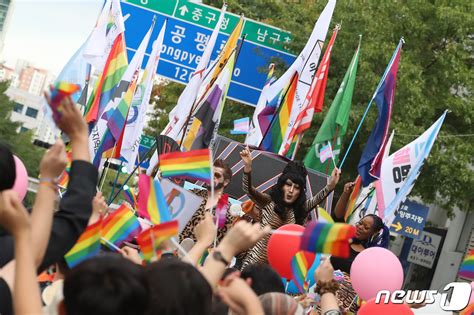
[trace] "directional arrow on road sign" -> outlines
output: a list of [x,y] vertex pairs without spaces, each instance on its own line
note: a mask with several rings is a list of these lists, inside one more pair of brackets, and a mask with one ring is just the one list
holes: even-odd
[[399,221],[397,221],[397,224],[393,224],[390,226],[394,227],[396,232],[400,231],[403,227]]
[[179,8],[180,14],[180,15],[184,16],[188,11],[188,8],[184,5]]

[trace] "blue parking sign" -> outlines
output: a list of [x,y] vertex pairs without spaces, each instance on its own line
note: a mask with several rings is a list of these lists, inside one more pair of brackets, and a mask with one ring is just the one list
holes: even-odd
[[423,230],[425,225],[429,210],[429,208],[425,206],[407,199],[400,206],[396,214],[396,216],[391,225],[390,231],[415,239],[420,239]]

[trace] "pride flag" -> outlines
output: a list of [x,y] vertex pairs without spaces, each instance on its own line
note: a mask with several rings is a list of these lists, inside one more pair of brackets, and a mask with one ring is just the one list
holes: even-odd
[[249,131],[249,117],[245,117],[240,119],[234,120],[234,129],[229,132],[232,134],[247,134]]
[[87,227],[81,235],[75,244],[64,257],[69,267],[72,268],[82,262],[90,258],[95,256],[99,253],[100,247],[100,235],[102,223],[101,219],[95,223]]
[[120,81],[127,68],[128,63],[125,46],[125,41],[123,33],[120,33],[116,38],[105,64],[103,71],[99,77],[87,104],[86,117],[86,121],[89,123],[94,123],[101,115],[107,104],[113,97]]
[[161,174],[163,178],[175,177],[193,180],[199,180],[207,183],[211,183],[211,176],[210,172],[211,166],[210,154],[209,149],[202,149],[186,152],[173,152],[164,154],[159,156]]
[[123,189],[123,192],[127,202],[131,205],[133,209],[136,209],[137,205],[136,193],[134,189],[130,187],[127,189]]
[[295,72],[291,80],[282,94],[283,98],[279,109],[275,116],[260,145],[260,149],[271,152],[278,153],[279,150],[283,142],[284,133],[286,130],[292,110],[299,77],[298,72]]
[[348,258],[350,253],[349,242],[355,235],[355,227],[351,225],[340,223],[336,223],[332,224],[328,223],[320,223],[312,221],[308,224],[304,231],[301,241],[300,249],[316,253],[323,253],[330,254],[336,257]]
[[141,228],[137,218],[131,210],[126,205],[122,204],[116,211],[108,215],[103,222],[101,233],[101,237],[112,243],[118,247],[125,241],[130,240],[141,232]]
[[294,282],[301,293],[307,292],[308,287],[308,283],[306,279],[307,274],[310,267],[310,263],[306,255],[306,251],[299,251],[294,256],[291,261],[291,266],[293,277]]
[[474,250],[472,250],[463,261],[460,268],[459,272],[459,276],[470,280],[474,280]]
[[171,220],[171,213],[170,215],[168,204],[167,204],[159,181],[152,178],[144,174],[139,174],[139,185],[140,197],[138,203],[138,213],[142,216],[150,220],[154,224],[160,224]]
[[72,160],[72,152],[70,151],[66,153],[67,155],[67,162],[65,170],[62,173],[58,179],[58,186],[64,189],[66,189],[69,181],[69,173],[71,168]]
[[357,176],[354,187],[349,197],[349,200],[347,204],[344,219],[345,222],[348,223],[354,211],[356,206],[356,202],[360,194],[361,190],[361,188],[362,180],[360,176]]
[[145,260],[150,262],[156,255],[156,251],[158,246],[164,241],[178,234],[178,221],[174,220],[157,225],[156,225],[149,229],[144,231],[137,237],[137,241],[140,246],[140,248],[142,255]]

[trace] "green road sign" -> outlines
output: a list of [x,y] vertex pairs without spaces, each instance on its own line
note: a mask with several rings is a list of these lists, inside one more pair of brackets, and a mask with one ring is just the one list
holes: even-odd
[[[207,5],[189,2],[185,0],[127,0],[125,1],[169,16],[174,18],[207,28],[213,29],[217,23],[219,16],[220,10],[216,8]],[[287,47],[292,38],[291,33],[272,26],[252,20],[246,19],[244,23],[242,34],[247,34],[246,42],[247,41],[283,52],[289,52]],[[229,35],[238,22],[240,17],[232,13],[226,12],[224,20],[221,28],[221,32]]]

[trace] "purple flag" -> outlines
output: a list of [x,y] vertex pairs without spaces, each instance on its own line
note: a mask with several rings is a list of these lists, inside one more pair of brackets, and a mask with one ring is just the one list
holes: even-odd
[[358,165],[358,171],[362,179],[362,183],[364,187],[368,185],[380,176],[380,169],[384,151],[388,140],[390,120],[391,116],[399,62],[401,49],[403,41],[401,40],[395,51],[383,77],[374,95],[373,99],[376,103],[378,110],[378,114],[376,122],[367,142]]

